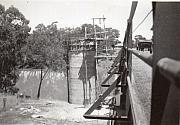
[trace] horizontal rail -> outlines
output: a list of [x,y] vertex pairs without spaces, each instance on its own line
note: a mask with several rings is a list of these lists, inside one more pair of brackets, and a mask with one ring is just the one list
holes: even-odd
[[108,120],[121,120],[122,123],[129,123],[128,119],[126,118],[122,118],[118,116],[113,116],[112,114],[112,116],[98,115],[84,115],[84,118],[89,119],[95,119]]
[[168,58],[163,58],[159,60],[157,64],[158,67],[161,74],[171,81],[176,85],[176,87],[180,89],[180,61],[178,61]]
[[[119,72],[115,72],[114,74],[121,74],[121,72],[117,71]],[[111,72],[108,72],[106,73],[111,74]]]
[[[109,31],[104,31],[106,32],[103,31],[101,32],[96,32],[96,34],[100,34],[109,33]],[[86,34],[87,36],[90,35],[94,35],[95,33],[94,32],[92,33]]]
[[94,51],[94,49],[88,49],[84,50],[78,49],[76,50],[68,50],[71,52],[83,52],[90,51]]
[[67,46],[70,46],[68,47],[77,46],[85,47],[89,46],[94,47],[96,45],[84,44],[71,44]]
[[139,51],[131,49],[128,49],[128,51],[132,52],[132,53],[146,63],[150,66],[152,67],[153,65],[153,61],[152,54],[149,56],[145,55],[144,53],[140,53]]
[[[110,87],[110,85],[108,84],[101,84],[102,87]],[[125,85],[118,85],[115,87],[125,87]]]
[[96,58],[116,58],[116,56],[93,56]]
[[[98,52],[107,51],[105,50],[109,51],[113,51],[117,48],[111,49],[112,48],[108,49],[101,49],[96,51]],[[120,47],[119,49],[121,49]]]

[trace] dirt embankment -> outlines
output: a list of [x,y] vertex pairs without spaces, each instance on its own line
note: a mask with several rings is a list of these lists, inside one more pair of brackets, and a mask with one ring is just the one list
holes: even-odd
[[53,124],[64,125],[82,125],[87,124],[85,125],[90,125],[94,124],[101,125],[107,124],[107,121],[95,120],[84,119],[83,115],[88,109],[88,107],[85,107],[82,105],[69,104],[69,103],[62,101],[39,100],[25,100],[27,101],[21,103],[15,107],[13,108],[11,108],[3,112],[1,112],[0,117],[0,124],[43,124],[49,125]]

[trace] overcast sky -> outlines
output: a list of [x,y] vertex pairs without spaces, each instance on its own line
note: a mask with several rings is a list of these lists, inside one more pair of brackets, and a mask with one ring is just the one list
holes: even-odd
[[[30,23],[29,25],[33,30],[35,26],[36,26],[41,23],[48,25],[55,21],[58,21],[58,27],[73,27],[80,26],[85,23],[91,23],[92,25],[92,18],[97,17],[103,17],[103,14],[106,19],[105,24],[106,22],[106,27],[110,27],[118,29],[120,32],[120,40],[122,41],[124,37],[124,33],[127,25],[127,20],[129,16],[132,1],[128,0],[0,0],[0,3],[5,6],[6,9],[10,6],[12,5],[20,10],[29,21],[30,19]],[[139,1],[138,4],[133,21],[134,21],[133,25],[134,29],[143,19],[152,8],[151,2],[150,1],[146,1],[142,0],[144,1]],[[152,26],[152,13],[151,13],[146,20],[133,34],[134,35],[140,34],[144,36],[149,40],[152,36],[152,31],[150,30]],[[101,22],[99,25],[99,21],[94,22],[98,25],[103,26]]]

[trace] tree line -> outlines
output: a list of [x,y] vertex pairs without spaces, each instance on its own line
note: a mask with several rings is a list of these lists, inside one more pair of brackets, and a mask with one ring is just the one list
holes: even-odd
[[[14,87],[19,76],[19,69],[28,68],[40,69],[41,73],[41,78],[39,86],[39,89],[37,97],[39,98],[40,94],[40,89],[43,79],[48,71],[51,70],[59,72],[63,72],[66,68],[66,64],[64,56],[66,52],[65,41],[74,39],[83,38],[85,35],[85,26],[86,28],[86,34],[90,34],[94,32],[94,26],[91,24],[84,24],[79,27],[72,28],[68,27],[64,28],[57,28],[56,22],[53,22],[49,25],[45,26],[44,24],[38,24],[30,34],[31,29],[29,26],[29,20],[25,18],[25,16],[16,8],[12,6],[7,9],[2,5],[0,3],[0,92],[7,92],[11,91],[17,92],[19,89]],[[108,40],[108,46],[110,47],[118,42],[116,38],[120,37],[119,36],[119,30],[111,28],[106,28],[107,32]],[[96,32],[103,32],[103,29],[96,24]],[[97,37],[103,37],[103,34],[97,34]],[[88,36],[91,37],[93,36]]]

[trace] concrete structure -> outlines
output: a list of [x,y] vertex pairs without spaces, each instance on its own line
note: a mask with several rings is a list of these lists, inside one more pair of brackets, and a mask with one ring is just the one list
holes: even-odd
[[95,51],[82,51],[77,53],[73,52],[70,52],[69,55],[69,63],[70,67],[69,74],[69,98],[70,103],[78,104],[82,104],[86,105],[91,103],[95,101],[95,80],[96,71],[95,70],[95,60],[94,55],[95,57]]

